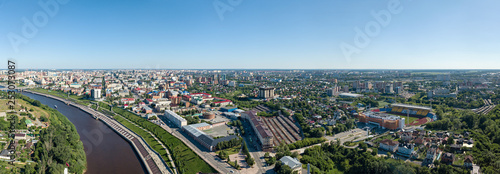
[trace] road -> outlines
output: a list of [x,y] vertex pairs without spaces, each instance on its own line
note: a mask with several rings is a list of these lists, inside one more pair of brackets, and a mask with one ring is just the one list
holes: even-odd
[[[268,173],[271,169],[272,171],[272,166],[268,166],[265,162],[264,156],[265,152],[261,151],[260,146],[257,142],[258,142],[257,137],[251,135],[255,135],[255,132],[252,131],[254,130],[249,127],[251,127],[245,119],[242,123],[243,123],[245,130],[246,134],[243,137],[246,143],[249,150],[250,154],[255,160],[255,167],[258,167],[258,173]],[[253,139],[252,140],[252,141],[249,140]]]
[[[179,128],[175,128],[175,126],[166,123],[169,123],[166,118],[162,115],[158,115],[158,116],[163,124],[159,125],[161,127],[171,134],[178,138],[182,141],[199,156],[210,165],[216,169],[218,171],[224,173],[240,173],[236,169],[232,167],[224,161],[217,157],[215,153],[211,153],[200,149],[204,149],[205,148],[197,143],[195,144],[192,142],[193,140],[189,138],[184,134],[182,132]],[[134,93],[132,93],[134,98],[142,100],[142,98],[138,95]]]
[[[368,138],[367,133],[366,131],[358,128],[336,134],[333,136],[325,136],[325,139],[326,137],[328,141],[337,141],[337,139],[339,139],[341,143],[342,146],[344,142],[353,141],[354,141],[354,138],[357,138],[356,141],[360,141],[365,139]],[[304,153],[305,149],[315,146],[321,145],[321,143],[317,143],[319,144],[316,144],[298,149],[292,150],[292,152],[297,152],[300,154]],[[357,147],[357,145],[353,147],[347,147],[349,148],[353,148]]]
[[198,143],[194,144],[192,139],[187,137],[186,136],[179,128],[170,127],[167,123],[168,123],[167,119],[163,116],[158,117],[160,118],[160,119],[163,123],[164,124],[160,125],[165,130],[181,140],[182,141],[199,156],[213,167],[220,172],[225,173],[231,173],[232,170],[235,173],[239,173],[239,172],[224,161],[217,157],[215,153],[208,152],[204,150],[200,150],[205,147],[202,146]]

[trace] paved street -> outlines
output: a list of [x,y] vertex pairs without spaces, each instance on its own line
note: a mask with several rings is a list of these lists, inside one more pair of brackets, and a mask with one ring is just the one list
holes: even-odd
[[234,174],[235,173],[239,173],[239,172],[224,161],[219,158],[213,153],[207,151],[200,145],[196,142],[194,143],[193,144],[194,140],[186,135],[178,128],[173,128],[168,126],[168,122],[165,117],[161,116],[159,116],[160,120],[162,120],[164,124],[161,127],[182,141],[205,161],[208,163],[217,170],[223,173],[231,173],[232,170]]
[[[327,137],[327,141],[336,141],[337,139],[338,138],[341,142],[341,144],[348,141],[360,141],[365,139],[368,138],[367,133],[366,131],[358,128],[356,128],[348,131],[336,134],[333,136],[325,136],[326,139]],[[321,143],[317,144],[316,144],[298,149],[292,150],[292,152],[297,152],[300,154],[304,153],[305,149],[315,146],[321,145]],[[353,146],[355,147],[350,147],[353,148],[358,146]],[[356,138],[356,140],[353,139]]]
[[249,123],[245,121],[241,122],[243,123],[245,129],[246,135],[244,136],[243,137],[246,143],[250,153],[253,159],[254,158],[255,159],[255,163],[254,167],[258,167],[258,173],[269,173],[272,169],[273,167],[267,165],[265,162],[264,156],[265,152],[262,152],[259,145],[258,146],[258,141],[256,137],[251,135],[255,135],[255,131],[254,133],[252,128],[251,130]]

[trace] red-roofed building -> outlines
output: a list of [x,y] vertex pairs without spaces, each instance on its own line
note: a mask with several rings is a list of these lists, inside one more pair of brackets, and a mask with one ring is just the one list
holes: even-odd
[[205,93],[193,93],[189,95],[192,96],[201,96],[205,98],[206,96],[206,98],[210,98],[213,96],[211,94]]
[[189,100],[190,102],[192,97],[188,95],[184,95],[183,94],[182,99],[189,102]]
[[399,143],[398,141],[388,140],[390,139],[383,139],[385,140],[380,141],[380,148],[386,151],[393,152],[395,152],[397,150]]
[[216,104],[220,104],[222,106],[232,105],[234,103],[230,100],[222,98],[214,97],[214,100],[216,100],[212,103]]
[[135,99],[133,98],[122,98],[121,101],[122,102],[125,104],[131,104],[135,102]]

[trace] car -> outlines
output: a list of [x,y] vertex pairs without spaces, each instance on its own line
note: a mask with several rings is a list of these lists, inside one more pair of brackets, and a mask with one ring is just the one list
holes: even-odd
[[232,170],[229,171],[232,173],[234,173],[234,171]]

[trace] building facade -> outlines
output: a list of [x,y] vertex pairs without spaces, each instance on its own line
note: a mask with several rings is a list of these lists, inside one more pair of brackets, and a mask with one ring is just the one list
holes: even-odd
[[393,130],[399,129],[403,129],[405,126],[405,118],[400,118],[402,117],[387,114],[369,111],[367,112],[361,113],[357,116],[360,122],[368,123],[377,125],[380,127]]
[[166,110],[165,113],[165,117],[173,123],[178,127],[180,128],[187,125],[187,120],[186,120],[174,112],[170,110]]
[[274,96],[274,92],[275,88],[271,87],[261,86],[263,87],[259,87],[259,91],[258,96],[260,98],[266,99],[275,97]]

